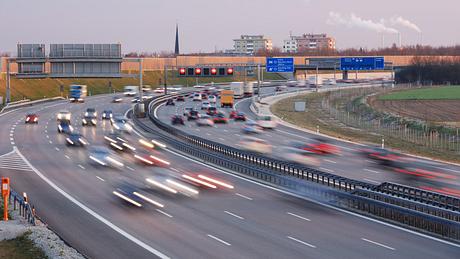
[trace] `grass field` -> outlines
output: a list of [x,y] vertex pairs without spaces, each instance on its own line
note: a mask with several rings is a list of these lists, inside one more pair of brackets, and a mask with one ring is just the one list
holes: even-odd
[[11,240],[0,241],[0,258],[17,259],[44,259],[48,258],[43,251],[36,247],[31,240],[27,237],[28,233]]
[[378,100],[455,100],[460,99],[460,86],[445,86],[447,87],[442,87],[422,89],[415,89],[411,90],[394,92],[386,95],[380,96]]
[[[109,92],[109,81],[112,85],[112,90],[121,91],[125,85],[139,85],[139,78],[106,78],[102,79],[94,78],[67,78],[53,79],[49,78],[41,79],[18,79],[12,76],[11,81],[11,93],[12,101],[20,100],[25,98],[33,100],[42,98],[59,96],[60,85],[64,85],[64,96],[68,95],[69,84],[82,84],[88,86],[88,92],[93,95]],[[143,81],[144,85],[149,85],[154,88],[158,86],[161,79],[162,85],[164,77],[162,71],[146,71],[143,75]],[[168,73],[168,85],[187,85],[191,86],[196,84],[196,78],[177,78],[172,71]],[[245,80],[236,75],[233,77],[228,77],[200,78],[198,82],[200,83],[240,81]],[[0,76],[0,96],[5,97],[6,87],[5,75]],[[268,73],[263,75],[266,80],[278,80],[283,78],[276,74]],[[247,78],[247,80],[256,80],[253,78]]]

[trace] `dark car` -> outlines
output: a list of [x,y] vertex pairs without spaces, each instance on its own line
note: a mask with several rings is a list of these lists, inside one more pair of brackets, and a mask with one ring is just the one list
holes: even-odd
[[192,110],[185,116],[187,116],[187,120],[189,121],[192,120],[196,120],[200,118],[200,113],[199,115],[198,111]]
[[96,112],[95,108],[87,108],[86,112],[85,112],[84,116],[97,116],[97,112]]
[[207,100],[208,98],[206,94],[202,94],[201,96],[202,100]]
[[217,108],[214,106],[210,106],[212,107],[209,107],[206,113],[208,115],[213,116],[217,115],[218,111],[217,113]]
[[70,123],[70,121],[62,120],[61,120],[58,125],[58,132],[60,133],[69,134],[73,132],[73,128]]
[[66,144],[69,146],[74,146],[83,147],[87,145],[88,145],[88,143],[84,137],[81,134],[77,133],[71,133],[67,136],[66,140]]
[[38,120],[39,118],[37,114],[27,114],[26,116],[25,123],[27,124],[31,123],[29,124],[38,124]]
[[102,114],[102,120],[109,120],[113,117],[113,113],[112,110],[104,110]]
[[178,96],[176,100],[177,101],[179,101],[184,102],[185,100],[184,96]]
[[96,126],[97,124],[97,117],[93,115],[85,115],[82,120],[82,126]]
[[168,99],[166,103],[166,106],[175,106],[175,104],[173,100],[174,99]]
[[214,123],[226,123],[228,122],[228,118],[226,118],[225,114],[221,113],[218,113],[214,118],[214,120],[213,118]]
[[184,120],[184,118],[180,115],[174,115],[171,120],[171,123],[174,125],[178,124],[183,125],[185,125]]
[[246,121],[246,117],[245,113],[241,112],[238,112],[234,118],[235,121]]

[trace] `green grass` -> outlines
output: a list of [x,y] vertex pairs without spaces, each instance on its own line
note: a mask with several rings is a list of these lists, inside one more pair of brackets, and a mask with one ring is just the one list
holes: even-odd
[[386,95],[380,96],[378,100],[453,100],[460,99],[460,86],[445,86],[447,87],[442,87],[422,89],[415,89],[411,90],[394,92]]
[[41,249],[35,246],[33,242],[28,238],[29,233],[25,233],[25,234],[14,239],[2,241],[0,243],[0,258],[17,259],[44,259],[48,258]]

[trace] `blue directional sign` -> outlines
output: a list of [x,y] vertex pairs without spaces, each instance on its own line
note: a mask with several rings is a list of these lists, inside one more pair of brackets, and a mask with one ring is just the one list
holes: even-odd
[[384,57],[344,57],[346,58],[341,58],[340,63],[340,70],[352,70],[356,71],[363,70],[383,70],[385,66]]
[[270,73],[293,73],[294,71],[294,58],[290,57],[291,58],[267,58],[266,61],[266,71]]

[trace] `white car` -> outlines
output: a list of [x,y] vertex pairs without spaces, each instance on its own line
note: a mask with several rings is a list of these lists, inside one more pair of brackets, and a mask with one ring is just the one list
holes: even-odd
[[205,88],[205,86],[203,85],[196,85],[192,87],[196,88]]
[[114,129],[118,131],[126,132],[127,133],[131,133],[133,129],[131,125],[127,123],[127,120],[122,116],[115,116],[112,120],[111,122]]
[[210,127],[214,126],[214,122],[211,118],[211,117],[207,115],[203,115],[199,117],[196,121],[197,126],[212,126]]
[[277,122],[274,116],[268,115],[260,115],[262,116],[258,116],[257,122],[259,126],[265,129],[272,129],[276,128],[277,124]]
[[193,96],[193,101],[201,101],[202,99],[202,95],[199,93],[195,93]]
[[287,81],[286,85],[289,87],[293,87],[297,86],[297,81],[295,80],[289,80],[291,81]]
[[211,106],[210,102],[204,101],[203,101],[201,105],[201,110],[206,110],[210,108]]
[[57,113],[57,119],[58,121],[62,120],[66,120],[70,121],[71,119],[71,113],[69,111],[65,110],[62,110]]
[[266,141],[262,139],[251,137],[246,137],[240,142],[239,146],[240,146],[244,149],[250,151],[263,154],[268,154],[272,153],[272,146]]
[[209,102],[212,103],[216,103],[217,101],[217,97],[214,95],[209,95],[208,98]]

